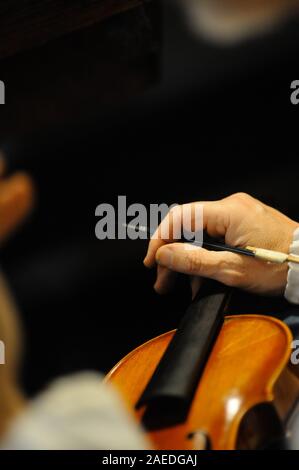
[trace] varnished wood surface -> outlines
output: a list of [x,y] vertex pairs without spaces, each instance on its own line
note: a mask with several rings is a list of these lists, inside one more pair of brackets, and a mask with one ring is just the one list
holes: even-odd
[[[237,443],[238,431],[242,419],[251,408],[260,403],[275,401],[274,389],[288,362],[291,349],[291,333],[283,323],[273,318],[252,315],[227,317],[206,366],[186,421],[179,425],[148,433],[156,449],[197,449],[196,441],[187,438],[189,434],[199,430],[204,432],[211,438],[212,449],[234,449]],[[132,410],[152,375],[173,335],[173,331],[155,339],[138,348],[118,363],[106,378],[118,388]],[[137,418],[141,419],[144,409],[137,413]]]
[[136,6],[142,3],[144,0],[73,0],[69,2],[57,0],[1,0],[0,5],[0,58],[6,57],[22,50],[28,49],[45,43],[50,40],[84,27],[89,26],[99,21],[112,15]]

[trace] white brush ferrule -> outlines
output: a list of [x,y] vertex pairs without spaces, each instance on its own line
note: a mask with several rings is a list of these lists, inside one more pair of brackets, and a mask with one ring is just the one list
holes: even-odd
[[287,261],[288,257],[288,254],[283,253],[270,250],[263,249],[257,248],[255,251],[255,258],[263,260],[269,262],[278,264],[282,264]]

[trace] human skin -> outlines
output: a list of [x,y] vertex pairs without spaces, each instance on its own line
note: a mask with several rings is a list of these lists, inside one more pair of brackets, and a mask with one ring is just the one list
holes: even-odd
[[297,15],[299,10],[299,0],[179,0],[180,3],[187,16],[188,23],[192,31],[214,41],[224,44],[243,40],[252,37],[256,37],[265,32],[270,31],[287,18]]
[[[281,295],[284,291],[287,280],[287,264],[274,264],[230,252],[216,252],[197,247],[190,248],[190,244],[174,243],[170,236],[167,240],[161,236],[162,232],[161,225],[150,242],[144,264],[149,268],[158,265],[157,278],[155,285],[156,291],[160,293],[166,292],[173,283],[173,271],[188,274],[196,278],[203,277],[217,280],[229,286],[237,287],[255,293],[267,295]],[[201,204],[203,208],[203,228],[211,236],[217,238],[224,238],[226,244],[240,247],[253,246],[288,253],[295,229],[299,227],[299,223],[289,218],[277,210],[266,205],[246,193],[238,193],[218,201],[191,203],[191,213],[194,218],[196,204]],[[169,224],[169,233],[173,233],[173,227],[177,212],[188,205],[176,207],[161,224]]]
[[[256,12],[268,10],[282,10],[290,8],[290,6],[298,6],[298,0],[206,0],[206,2],[220,9],[224,12],[234,13],[238,14],[239,13],[243,14]],[[200,0],[192,0],[193,2]]]

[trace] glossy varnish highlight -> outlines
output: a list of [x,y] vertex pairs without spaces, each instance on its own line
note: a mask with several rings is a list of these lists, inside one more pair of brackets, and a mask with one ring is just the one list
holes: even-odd
[[[278,409],[288,410],[290,405],[279,402],[288,400],[288,393],[284,392],[288,385],[279,382],[287,380],[283,372],[287,366],[291,348],[291,333],[283,323],[273,318],[253,315],[227,317],[208,360],[185,422],[165,429],[154,430],[148,433],[154,447],[158,449],[194,449],[199,448],[197,438],[189,438],[198,431],[205,433],[209,438],[212,449],[233,449],[237,447],[239,429],[243,418],[255,405],[270,402]],[[131,353],[116,365],[106,378],[119,389],[132,411],[141,395],[174,334],[170,332],[148,342]],[[142,419],[144,408],[136,413],[138,420]],[[282,393],[275,393],[275,389],[284,391]]]

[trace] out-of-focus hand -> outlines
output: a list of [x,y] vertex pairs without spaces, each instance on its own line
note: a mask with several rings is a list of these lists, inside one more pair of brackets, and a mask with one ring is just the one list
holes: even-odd
[[[0,367],[0,440],[5,435],[15,418],[25,408],[25,400],[17,385],[18,381],[17,375],[21,349],[21,333],[16,306],[7,286],[4,277],[0,274],[0,337],[5,345],[5,364]],[[33,185],[30,177],[23,173],[17,173],[8,177],[4,177],[5,169],[5,161],[0,151],[0,244],[4,241],[17,227],[24,219],[32,208],[34,196],[33,195]]]
[[186,14],[190,29],[197,34],[201,34],[211,40],[225,44],[246,39],[246,38],[259,36],[262,31],[267,32],[276,27],[289,16],[291,17],[298,15],[299,0],[197,0],[180,0],[181,5]]
[[[229,286],[235,286],[255,293],[277,295],[283,293],[286,285],[288,264],[272,264],[252,258],[228,252],[214,252],[195,246],[190,250],[190,244],[174,243],[172,239],[162,239],[160,227],[155,237],[150,242],[144,263],[148,268],[158,264],[158,274],[155,289],[160,293],[167,291],[172,283],[172,272],[178,272],[217,280]],[[299,224],[278,211],[243,193],[238,193],[218,201],[191,203],[191,214],[196,213],[195,208],[196,204],[203,204],[203,228],[212,237],[224,238],[227,244],[240,247],[253,246],[287,253],[292,240],[294,231]],[[174,213],[170,212],[162,224],[169,224],[169,234],[173,233]],[[186,206],[179,206],[175,211],[180,210]]]
[[30,211],[33,205],[33,183],[28,175],[20,172],[8,177],[4,177],[5,169],[5,159],[0,155],[0,243],[10,235],[24,219]]

